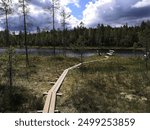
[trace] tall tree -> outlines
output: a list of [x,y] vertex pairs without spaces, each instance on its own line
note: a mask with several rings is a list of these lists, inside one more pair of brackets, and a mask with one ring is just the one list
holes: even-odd
[[61,13],[60,13],[62,21],[61,23],[62,25],[63,30],[66,30],[67,21],[68,17],[69,19],[71,15],[69,14],[71,13],[66,12],[65,9],[62,9]]
[[[41,37],[41,30],[39,26],[37,27],[36,40],[35,38],[36,42],[35,41],[37,47],[38,45],[39,47],[42,46]],[[32,37],[32,36],[31,35],[31,37]]]
[[27,36],[27,20],[28,6],[27,8],[29,0],[19,0],[19,5],[22,11],[23,16],[23,20],[24,32],[24,41],[26,56],[26,67],[29,67],[29,62],[28,49]]
[[[55,22],[56,14],[60,7],[59,4],[59,0],[50,0],[50,2],[48,6],[46,8],[47,11],[50,12],[51,16],[52,14],[52,34],[54,38],[56,34],[55,26]],[[55,54],[55,50],[56,44],[55,46],[56,42],[55,44],[55,39],[52,39],[52,43],[54,51],[54,56]]]
[[102,45],[101,40],[102,34],[100,26],[100,25],[99,23],[97,27],[96,38],[96,43],[98,47],[98,54],[101,55],[100,50]]
[[6,45],[9,45],[9,54],[8,65],[9,65],[8,69],[9,71],[8,70],[9,74],[9,85],[11,88],[13,84],[12,79],[12,53],[11,44],[9,36],[9,28],[8,15],[12,13],[12,1],[10,0],[1,0],[0,3],[0,10],[3,15],[5,15],[5,37]]
[[66,43],[67,41],[66,36],[67,28],[66,27],[67,23],[67,19],[71,16],[69,12],[68,14],[65,10],[66,9],[62,9],[61,13],[60,13],[62,21],[61,23],[62,25],[63,30],[62,33],[62,43],[64,51],[65,57],[66,55]]
[[59,6],[59,0],[52,0],[51,2],[52,16],[52,20],[53,30],[55,30],[55,21],[56,13],[60,7]]
[[[53,31],[54,35],[53,33],[54,37],[56,35],[55,32],[56,34],[55,27],[55,21],[56,13],[59,8],[59,0],[52,0],[52,6],[51,4],[52,12],[52,19]],[[55,48],[56,44],[54,39],[53,45],[54,49],[54,57],[55,55]]]
[[79,50],[80,54],[80,58],[82,64],[83,63],[83,59],[84,49],[86,41],[85,36],[85,29],[84,24],[82,21],[79,26],[79,33],[80,31],[79,36],[76,42],[76,45]]

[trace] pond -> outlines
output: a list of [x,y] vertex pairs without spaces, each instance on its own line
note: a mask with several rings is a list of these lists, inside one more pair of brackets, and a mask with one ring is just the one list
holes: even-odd
[[[45,56],[54,55],[54,50],[52,49],[38,48],[40,49],[28,49],[28,51],[30,55]],[[68,49],[64,51],[63,49],[56,49],[55,52],[56,55],[64,55],[64,54],[69,57],[80,57],[80,53],[81,55],[80,51],[76,50]],[[144,54],[144,52],[139,50],[138,50],[135,52],[134,52],[131,50],[115,50],[115,54],[114,52],[115,55],[124,56],[143,56]],[[86,57],[87,57],[98,54],[98,51],[95,49],[87,49],[83,51],[83,56]],[[25,49],[16,49],[15,52],[16,50],[16,54],[25,54]],[[101,49],[100,52],[103,56],[105,54],[110,50],[106,49]],[[5,53],[6,49],[2,49],[1,47],[0,51],[0,55],[1,54]]]

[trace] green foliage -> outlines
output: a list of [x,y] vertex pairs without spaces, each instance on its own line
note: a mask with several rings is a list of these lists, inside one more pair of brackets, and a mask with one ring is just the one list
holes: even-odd
[[150,47],[150,41],[149,43],[150,39],[150,29],[148,27],[146,28],[139,33],[139,41],[142,45],[143,43],[144,48],[145,47],[148,51]]
[[[64,36],[62,35],[64,32],[60,30],[55,30],[55,34],[54,31],[43,30],[38,27],[37,28],[37,33],[28,35],[28,45],[33,46],[40,46],[38,47],[47,46],[71,46],[69,45],[78,43],[79,39],[83,39],[81,38],[84,37],[84,46],[89,46],[100,47],[105,46],[126,47],[133,47],[134,43],[137,43],[141,45],[141,47],[144,46],[145,40],[149,38],[148,34],[149,28],[149,21],[141,23],[141,26],[130,27],[127,25],[121,27],[115,28],[109,26],[105,26],[102,24],[98,24],[97,28],[85,28],[83,23],[82,23],[77,27],[71,30],[65,30],[65,34]],[[11,34],[10,38],[14,46],[23,46],[23,36],[24,34],[20,31],[19,35]],[[1,39],[0,40],[0,46],[9,46],[5,44],[4,43],[4,33],[3,30],[0,34]],[[143,37],[147,37],[146,39]],[[147,27],[147,32],[146,30]]]

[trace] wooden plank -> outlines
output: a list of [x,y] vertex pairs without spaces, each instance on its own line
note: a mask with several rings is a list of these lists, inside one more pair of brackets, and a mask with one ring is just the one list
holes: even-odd
[[63,71],[63,72],[52,88],[50,90],[48,93],[45,103],[43,110],[43,113],[48,113],[46,112],[50,113],[54,113],[55,109],[56,99],[57,93],[60,88],[60,87],[62,84],[62,83],[64,80],[69,70],[73,69],[81,65],[81,63],[76,65],[75,65]]
[[48,113],[54,113],[55,109],[56,97],[56,93],[54,91],[52,94],[52,98],[50,103],[50,107],[49,108]]
[[49,113],[54,113],[56,101],[57,90],[58,91],[64,79],[68,72],[68,69],[67,69],[65,70],[64,71],[59,78],[55,84],[52,89],[53,93],[52,91],[52,96],[49,110]]
[[52,96],[52,91],[51,89],[48,93],[44,106],[43,111],[43,113],[47,113],[49,110],[51,100]]
[[58,96],[62,96],[64,94],[60,93],[55,94]]

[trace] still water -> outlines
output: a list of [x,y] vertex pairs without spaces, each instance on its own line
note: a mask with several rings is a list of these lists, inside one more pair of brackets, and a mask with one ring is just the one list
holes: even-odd
[[[43,49],[39,48],[41,49],[28,49],[29,54],[32,55],[43,56],[47,56],[54,55],[54,50],[52,49],[47,49],[41,48]],[[69,57],[80,57],[80,53],[81,55],[80,51],[68,49],[64,51],[63,49],[56,49],[55,52],[56,55],[64,55],[64,54]],[[142,51],[136,51],[136,53],[132,51],[133,50],[116,50],[114,54],[116,55],[123,56],[135,56],[135,53],[137,57],[138,56],[143,56],[144,54],[144,52]],[[92,49],[87,49],[83,51],[83,56],[86,57],[87,57],[98,54],[97,51],[98,50]],[[25,54],[25,49],[15,49],[16,54]],[[105,49],[101,49],[103,50],[100,50],[100,52],[103,56],[105,54],[110,50]],[[0,49],[0,54],[1,54],[5,53],[6,49]]]

